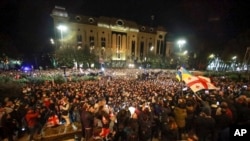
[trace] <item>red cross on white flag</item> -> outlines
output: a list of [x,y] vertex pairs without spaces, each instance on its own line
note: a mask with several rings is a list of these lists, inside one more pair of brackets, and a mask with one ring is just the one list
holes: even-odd
[[182,80],[186,83],[186,85],[190,87],[190,88],[194,93],[201,90],[205,89],[210,90],[214,89],[218,89],[218,88],[214,86],[211,82],[210,78],[202,76],[192,76],[192,75]]

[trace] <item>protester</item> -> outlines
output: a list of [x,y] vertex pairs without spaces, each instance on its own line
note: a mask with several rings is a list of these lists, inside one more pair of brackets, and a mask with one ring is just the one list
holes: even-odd
[[[85,112],[91,112],[91,124],[93,116],[93,129],[96,135],[91,134],[94,138],[111,139],[114,137],[123,137],[129,139],[134,139],[139,138],[144,141],[154,138],[168,138],[164,136],[165,129],[161,127],[157,129],[157,124],[163,125],[166,119],[171,119],[171,122],[176,122],[179,132],[187,134],[191,131],[195,131],[194,135],[199,136],[199,140],[203,140],[203,134],[211,136],[208,138],[219,138],[211,131],[224,131],[219,122],[221,119],[215,116],[225,116],[222,110],[227,109],[226,115],[231,119],[232,123],[239,124],[249,124],[250,119],[249,115],[249,99],[245,96],[247,91],[241,88],[247,84],[227,79],[223,79],[219,77],[213,77],[213,83],[221,89],[217,90],[211,90],[207,95],[204,90],[194,93],[188,88],[183,91],[183,84],[176,80],[175,76],[175,72],[156,70],[122,69],[113,70],[108,68],[104,75],[95,80],[84,80],[74,81],[73,77],[69,81],[57,83],[53,81],[53,83],[48,81],[42,84],[27,84],[22,88],[18,102],[10,102],[15,100],[10,98],[5,100],[2,97],[2,113],[9,112],[12,118],[20,123],[19,119],[23,118],[15,116],[15,112],[19,113],[25,113],[24,107],[28,105],[34,111],[30,113],[38,113],[35,119],[41,124],[49,119],[50,112],[56,113],[61,123],[65,121],[65,126],[69,125],[74,122],[82,122],[82,136],[85,137],[85,124],[82,119],[85,115]],[[50,71],[42,71],[33,77],[38,77],[44,75],[60,74],[58,70]],[[128,115],[128,110],[132,107],[134,111],[128,119],[123,116],[118,116],[120,112],[125,110]],[[67,75],[77,75],[67,71]],[[94,69],[91,73],[96,73],[99,71]],[[195,140],[193,135],[188,138]],[[146,126],[151,128],[145,131]],[[124,128],[118,124],[123,123]],[[171,134],[175,136],[176,130]],[[25,114],[19,114],[25,118]],[[200,127],[204,127],[204,130],[200,130]],[[1,116],[1,122],[4,118]],[[101,131],[95,129],[102,129]]]
[[70,103],[68,102],[68,98],[66,97],[64,97],[61,102],[62,102],[60,106],[60,110],[61,110],[62,117],[65,121],[66,123],[63,125],[68,126],[69,126],[71,122],[70,121],[69,115]]
[[36,133],[39,137],[41,134],[41,129],[42,127],[40,123],[39,124],[39,119],[40,115],[38,111],[35,111],[33,107],[29,107],[29,108],[26,115],[25,114],[25,119],[27,123],[28,127],[29,135],[30,135],[29,139],[30,141],[34,140],[34,136]]

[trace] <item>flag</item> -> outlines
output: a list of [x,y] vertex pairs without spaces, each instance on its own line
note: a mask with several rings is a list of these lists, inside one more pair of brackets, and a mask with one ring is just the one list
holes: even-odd
[[196,92],[204,89],[209,90],[218,89],[218,88],[214,86],[211,82],[210,78],[202,76],[196,76],[192,75],[189,71],[188,72],[185,68],[181,67],[177,70],[176,77],[179,81],[184,81],[187,86],[191,88],[190,89],[194,92]]
[[194,93],[201,90],[205,89],[210,90],[218,89],[218,88],[214,86],[211,82],[210,78],[202,76],[196,76],[190,75],[190,76],[183,79],[183,80],[186,84]]
[[183,81],[181,80],[188,78],[186,77],[192,76],[192,74],[184,68],[182,67],[181,67],[177,70],[176,74],[176,78],[180,81]]
[[178,70],[176,73],[176,78],[180,81],[182,81],[182,75],[181,71]]
[[49,117],[47,121],[47,127],[53,127],[59,125],[59,117],[57,115],[53,115]]

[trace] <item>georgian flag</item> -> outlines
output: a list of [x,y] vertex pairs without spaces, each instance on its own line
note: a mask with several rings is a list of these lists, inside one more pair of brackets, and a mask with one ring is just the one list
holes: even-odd
[[218,89],[218,88],[214,86],[211,82],[210,78],[202,76],[193,76],[191,75],[182,80],[186,83],[186,85],[190,87],[190,88],[194,93],[196,92],[204,89],[209,90]]

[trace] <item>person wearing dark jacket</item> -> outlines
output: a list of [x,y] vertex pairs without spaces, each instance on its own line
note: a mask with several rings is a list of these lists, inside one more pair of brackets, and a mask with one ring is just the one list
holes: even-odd
[[221,141],[225,141],[229,140],[229,126],[231,125],[232,121],[233,120],[229,117],[228,116],[226,113],[226,109],[224,108],[221,109],[221,113],[220,115],[216,115],[215,117],[216,125],[216,133],[215,140]]
[[127,133],[127,139],[130,140],[138,140],[139,124],[138,120],[138,116],[137,113],[133,113],[135,114],[132,114],[132,116],[129,120],[128,122],[128,126],[125,128],[125,132]]
[[139,116],[139,140],[142,141],[149,141],[152,137],[152,130],[153,116],[149,108],[150,107],[145,106],[140,115]]
[[164,119],[162,119],[163,123],[162,121],[162,130],[161,134],[162,132],[161,140],[164,141],[174,141],[178,140],[178,127],[176,122],[174,118],[175,117],[170,116],[168,117],[167,117]]
[[249,110],[248,105],[245,97],[244,96],[240,96],[236,101],[235,105],[237,112],[237,117],[236,124],[241,125],[249,125],[250,123],[250,108]]
[[118,141],[119,139],[120,137],[121,139],[121,141],[125,141],[127,140],[127,136],[125,130],[124,130],[128,123],[130,116],[130,115],[129,111],[128,111],[124,109],[123,109],[119,111],[117,115],[117,125],[116,129],[117,129],[116,133],[114,137],[114,141]]
[[82,134],[83,138],[87,139],[86,140],[92,136],[92,134],[94,123],[94,107],[90,105],[84,105],[86,106],[85,109],[86,110],[83,110],[81,114],[82,130]]
[[215,118],[211,117],[210,113],[211,113],[209,110],[205,109],[200,113],[200,115],[195,118],[194,123],[194,130],[197,135],[199,139],[199,141],[209,141],[207,140],[212,141],[214,139],[214,135],[215,125],[216,124],[214,119]]
[[13,119],[9,113],[7,113],[3,115],[1,120],[1,124],[4,128],[3,127],[4,131],[4,132],[8,139],[8,141],[14,141],[13,139],[14,131],[15,131],[17,127],[16,124],[17,124],[15,120],[13,120]]

